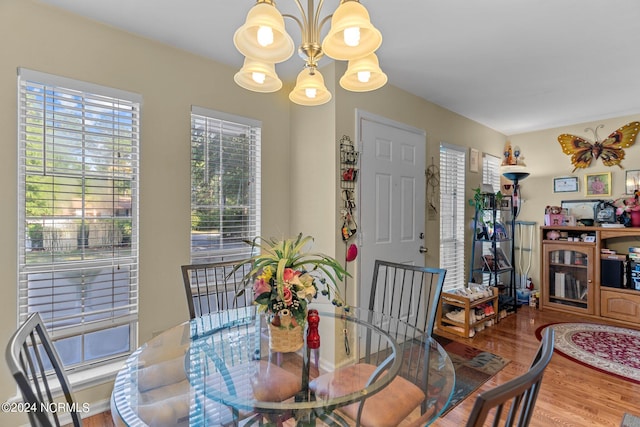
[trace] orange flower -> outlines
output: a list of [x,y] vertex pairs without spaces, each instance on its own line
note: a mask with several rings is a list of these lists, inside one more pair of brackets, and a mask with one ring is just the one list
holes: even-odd
[[301,274],[300,271],[297,271],[290,268],[285,268],[283,272],[283,279],[285,283],[290,283]]

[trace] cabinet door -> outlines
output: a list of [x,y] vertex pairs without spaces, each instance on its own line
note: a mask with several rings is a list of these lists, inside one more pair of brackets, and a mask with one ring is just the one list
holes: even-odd
[[560,308],[564,311],[573,311],[586,314],[594,314],[594,286],[593,279],[595,246],[587,244],[545,243],[543,249],[543,281],[542,298],[543,308]]

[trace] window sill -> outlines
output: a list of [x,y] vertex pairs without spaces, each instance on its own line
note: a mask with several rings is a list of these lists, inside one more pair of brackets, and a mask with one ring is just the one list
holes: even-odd
[[123,367],[124,361],[120,359],[119,361],[110,363],[76,373],[71,373],[67,375],[73,391],[76,392],[109,382],[113,382],[118,372]]
[[[118,371],[122,368],[124,361],[119,361],[110,363],[93,368],[74,373],[68,373],[67,377],[70,383],[72,390],[76,395],[79,391],[114,381]],[[52,391],[55,397],[62,395],[60,386],[55,382],[50,383],[52,387]],[[22,402],[22,395],[18,389],[17,394],[8,400],[8,402]]]

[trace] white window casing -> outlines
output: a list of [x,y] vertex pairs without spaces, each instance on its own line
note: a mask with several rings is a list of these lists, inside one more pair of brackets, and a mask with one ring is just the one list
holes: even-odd
[[18,72],[19,217],[18,230],[18,322],[22,323],[31,312],[39,311],[67,369],[79,371],[124,358],[137,347],[138,289],[138,218],[140,111],[142,99],[140,95],[21,68]]

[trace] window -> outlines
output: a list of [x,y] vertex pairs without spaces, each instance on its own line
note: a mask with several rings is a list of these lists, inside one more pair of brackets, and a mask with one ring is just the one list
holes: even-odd
[[193,106],[191,116],[191,258],[193,263],[200,263],[242,259],[252,254],[252,247],[244,242],[254,238],[260,234],[260,144],[261,128],[259,122]]
[[22,323],[30,313],[40,311],[65,366],[78,370],[123,357],[136,348],[138,265],[138,164],[140,97],[126,92],[28,70],[19,69],[19,235],[19,319]]
[[499,157],[487,154],[483,154],[483,169],[482,173],[483,175],[482,184],[490,184],[493,188],[494,192],[497,193],[500,189],[500,171],[501,161]]
[[462,286],[465,282],[465,260],[464,256],[465,224],[464,217],[466,201],[465,196],[465,184],[466,150],[452,145],[440,143],[440,169],[441,173],[440,194],[440,267],[447,270],[445,281],[443,289],[447,290]]

